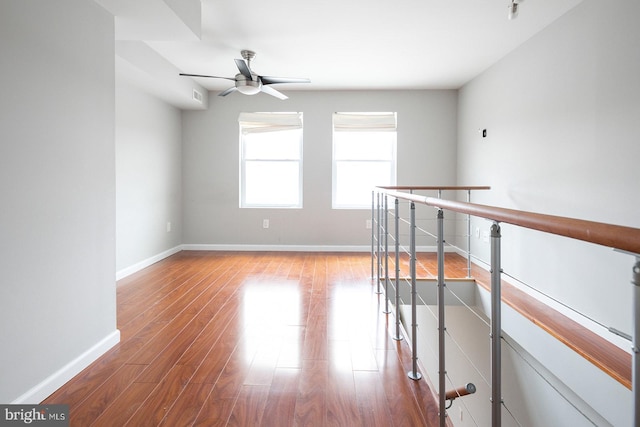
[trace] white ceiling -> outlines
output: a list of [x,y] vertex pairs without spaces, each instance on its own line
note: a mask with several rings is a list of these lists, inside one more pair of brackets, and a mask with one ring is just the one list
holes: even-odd
[[[280,90],[413,89],[459,88],[582,1],[580,0],[528,0],[521,2],[519,18],[507,20],[507,10],[510,0],[290,0],[135,0],[95,0],[116,15],[116,38],[120,40],[118,48],[136,43],[139,49],[159,55],[149,73],[157,75],[158,61],[166,61],[171,76],[177,72],[232,77],[238,72],[233,60],[240,57],[240,49],[250,49],[257,53],[251,68],[260,75],[311,78],[311,84],[279,85]],[[231,82],[219,79],[196,79],[195,83],[208,90],[218,91],[228,88]],[[131,59],[138,68],[145,68],[143,59]],[[197,24],[199,11],[201,15],[200,29]]]

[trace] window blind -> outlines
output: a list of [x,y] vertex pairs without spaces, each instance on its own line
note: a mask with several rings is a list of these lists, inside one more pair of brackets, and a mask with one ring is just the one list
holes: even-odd
[[395,112],[384,113],[350,113],[343,113],[337,112],[333,114],[333,125],[334,131],[343,132],[353,131],[358,132],[374,131],[378,132],[393,131],[395,132],[397,127],[397,118]]
[[242,112],[239,116],[238,120],[242,134],[280,131],[298,129],[302,128],[302,112],[270,112],[260,113],[262,112],[252,113]]

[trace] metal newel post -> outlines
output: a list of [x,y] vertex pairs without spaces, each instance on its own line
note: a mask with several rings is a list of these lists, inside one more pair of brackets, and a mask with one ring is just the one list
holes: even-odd
[[445,359],[445,297],[444,252],[444,217],[443,210],[439,209],[437,213],[437,261],[438,269],[437,273],[438,279],[437,283],[438,289],[437,301],[438,307],[438,334],[439,356],[439,421],[440,427],[446,427],[446,385],[445,378],[446,374]]
[[633,269],[632,284],[634,285],[633,290],[633,322],[632,345],[632,386],[634,406],[633,412],[634,426],[640,426],[640,358],[638,353],[640,352],[638,341],[638,334],[640,334],[640,256],[637,256]]
[[395,197],[395,222],[394,226],[395,238],[395,310],[396,308],[395,316],[396,330],[394,338],[396,340],[402,340],[402,336],[400,332],[400,270],[399,253],[400,249],[399,240],[399,199]]
[[491,227],[491,378],[492,386],[491,405],[492,427],[501,427],[501,407],[502,403],[501,388],[501,262],[500,241],[501,237],[499,224],[496,221]]
[[390,313],[389,304],[388,286],[389,282],[389,271],[388,264],[389,260],[388,247],[388,238],[389,234],[388,227],[388,197],[385,193],[384,198],[384,241],[385,249],[384,247],[385,261],[384,267],[385,269],[385,275],[384,273],[385,281],[384,289],[385,299],[385,308],[383,313],[387,314]]
[[422,377],[417,368],[417,300],[416,277],[416,248],[415,235],[416,231],[415,214],[415,203],[411,201],[410,230],[410,265],[411,289],[412,329],[412,371],[408,372],[409,379],[418,380]]

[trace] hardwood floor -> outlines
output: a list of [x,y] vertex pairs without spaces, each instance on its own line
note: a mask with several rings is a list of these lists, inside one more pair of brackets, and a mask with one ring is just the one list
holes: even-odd
[[185,251],[172,256],[118,282],[118,325],[122,342],[43,402],[70,404],[71,426],[414,426],[437,426],[437,404],[426,380],[413,381],[406,375],[411,369],[410,350],[405,340],[393,341],[394,317],[382,313],[384,297],[375,293],[376,288],[370,279],[370,254],[192,252]]

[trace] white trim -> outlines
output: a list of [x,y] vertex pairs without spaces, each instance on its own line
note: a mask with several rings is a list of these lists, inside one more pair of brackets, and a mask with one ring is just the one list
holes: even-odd
[[[371,245],[271,245],[249,244],[182,244],[181,250],[202,251],[270,251],[293,252],[364,252],[371,253]],[[436,252],[436,246],[417,246],[417,252]],[[456,250],[451,247],[445,247],[445,252],[452,252]],[[389,253],[392,253],[394,249],[389,246]]]
[[288,251],[293,252],[371,252],[371,245],[352,245],[348,246],[334,245],[268,245],[246,244],[183,244],[181,250],[206,251],[280,251],[284,252]]
[[468,258],[468,254],[466,251],[459,247],[455,246],[451,245],[453,246],[445,246],[445,252],[454,252],[462,257],[466,260]]
[[[432,252],[436,253],[437,251],[437,247],[435,246],[419,246],[416,248],[418,253],[419,252]],[[444,248],[444,252],[447,253],[456,253],[458,252],[456,248],[451,246],[445,246]]]
[[170,249],[148,258],[116,272],[116,280],[119,280],[137,272],[149,266],[182,250],[182,244]]
[[[371,245],[273,245],[251,244],[182,244],[161,253],[153,256],[116,272],[116,280],[120,280],[172,255],[183,250],[200,251],[263,251],[286,252],[364,252],[371,253]],[[417,252],[436,252],[437,248],[434,246],[417,246]],[[444,252],[456,252],[455,248],[447,246]],[[394,249],[390,247],[388,252],[392,253]]]
[[84,352],[25,393],[14,400],[11,404],[38,404],[41,402],[76,375],[104,354],[114,346],[120,342],[120,331],[116,329],[93,346]]
[[[120,280],[170,256],[183,250],[200,251],[269,251],[292,252],[364,252],[371,253],[371,245],[272,245],[250,244],[182,244],[132,265],[116,272],[116,280]],[[417,246],[417,252],[436,252],[436,246]],[[456,250],[450,247],[445,247],[445,252],[451,252]],[[388,251],[393,252],[393,248],[390,247]]]

